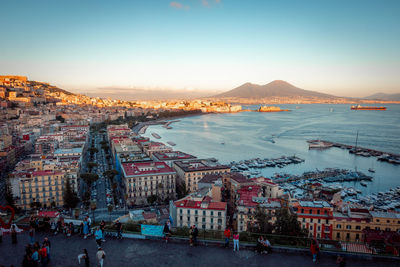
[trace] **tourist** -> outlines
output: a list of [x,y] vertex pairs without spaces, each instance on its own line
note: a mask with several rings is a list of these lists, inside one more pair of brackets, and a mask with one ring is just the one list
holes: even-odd
[[265,237],[263,241],[264,251],[265,252],[268,254],[269,253],[272,251],[272,247],[271,244],[267,238]]
[[231,232],[228,226],[224,231],[225,240],[225,244],[224,247],[229,247],[230,235],[231,237]]
[[313,261],[314,262],[316,262],[317,258],[318,249],[317,248],[317,244],[315,240],[313,239],[312,238],[310,249],[312,255]]
[[100,228],[102,232],[102,237],[103,235],[102,240],[104,243],[105,241],[104,237],[105,237],[104,233],[105,229],[105,222],[103,219],[100,224]]
[[29,232],[29,243],[33,245],[35,242],[34,237],[35,229],[31,226],[30,225]]
[[46,267],[48,262],[48,257],[47,259],[48,254],[47,253],[47,249],[45,245],[43,244],[40,250],[39,251],[41,265],[42,267]]
[[11,234],[12,244],[17,244],[17,234],[15,224],[13,224],[11,228]]
[[51,243],[47,237],[45,237],[43,243],[43,245],[45,245],[47,252],[47,260],[49,263],[50,259],[50,251]]
[[88,215],[86,218],[87,218],[88,226],[88,231],[90,237],[91,234],[91,219]]
[[262,253],[264,250],[264,241],[263,236],[259,236],[258,240],[257,238],[256,250],[258,253]]
[[198,229],[195,224],[194,226],[193,224],[193,245],[196,246],[197,246],[197,239],[198,233]]
[[101,227],[98,227],[95,233],[95,238],[96,242],[98,245],[98,247],[101,247],[101,243],[103,238],[103,234],[100,228]]
[[100,248],[99,246],[98,251],[96,255],[97,258],[100,266],[103,267],[104,260],[106,255],[104,251],[103,251],[101,247]]
[[166,244],[168,242],[169,234],[170,230],[167,222],[166,221],[163,229],[163,232]]
[[193,238],[194,228],[192,225],[189,230],[189,234],[190,246],[193,246]]
[[115,225],[117,232],[117,237],[118,239],[122,239],[122,224],[117,218]]
[[32,260],[34,264],[34,266],[38,266],[39,260],[39,254],[38,250],[33,248],[32,251],[33,249],[32,256]]
[[86,218],[83,223],[83,231],[84,239],[86,239],[89,233],[89,223]]
[[2,243],[3,233],[3,229],[0,225],[0,243]]
[[24,256],[22,264],[22,267],[32,267],[36,265],[38,263],[34,263],[34,262],[32,258],[32,253],[30,250],[28,254],[27,252]]
[[233,251],[236,251],[236,248],[238,252],[239,250],[239,233],[237,232],[236,231],[234,235],[233,233],[234,248]]
[[83,253],[79,255],[78,256],[78,260],[79,264],[81,263],[81,259],[84,259],[85,263],[85,267],[88,267],[90,264],[89,257],[87,249],[83,249]]

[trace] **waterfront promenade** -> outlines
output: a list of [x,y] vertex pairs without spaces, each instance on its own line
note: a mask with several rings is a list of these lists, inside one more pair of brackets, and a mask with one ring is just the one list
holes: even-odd
[[[292,252],[288,253],[276,252],[266,255],[260,255],[250,250],[243,249],[238,252],[233,252],[231,248],[201,246],[193,247],[183,243],[168,243],[158,240],[144,240],[126,239],[122,240],[109,239],[103,244],[103,248],[106,253],[105,266],[220,266],[277,266],[281,267],[290,266],[315,266],[309,254]],[[49,266],[84,266],[84,264],[78,265],[77,257],[82,251],[84,247],[88,250],[90,259],[91,266],[98,266],[95,256],[97,250],[97,246],[93,238],[85,240],[77,236],[73,236],[68,238],[60,234],[56,236],[49,236],[51,243],[51,262]],[[3,264],[8,267],[12,264],[16,266],[21,266],[24,252],[24,247],[28,240],[28,235],[25,233],[18,236],[18,244],[14,245],[11,244],[10,236],[5,236],[0,244],[0,265]],[[346,258],[347,266],[372,266],[381,267],[398,266],[396,261],[390,260],[366,259],[362,258]],[[317,266],[336,266],[336,257],[323,255]],[[41,234],[36,234],[36,240],[42,241],[45,235]]]

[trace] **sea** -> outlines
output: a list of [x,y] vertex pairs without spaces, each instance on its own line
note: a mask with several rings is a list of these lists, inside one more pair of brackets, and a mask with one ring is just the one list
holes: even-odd
[[[150,126],[144,135],[155,141],[165,142],[172,141],[177,145],[172,148],[202,158],[215,158],[221,163],[226,163],[255,158],[277,158],[283,156],[296,156],[306,160],[302,163],[288,165],[282,168],[274,167],[259,169],[264,177],[271,177],[276,174],[285,173],[299,175],[308,171],[322,170],[326,168],[336,168],[360,171],[374,178],[365,188],[357,182],[346,182],[342,184],[347,187],[353,187],[362,191],[362,195],[386,191],[400,185],[400,166],[385,162],[377,161],[376,157],[366,157],[350,154],[347,150],[333,147],[325,150],[309,150],[306,140],[319,139],[337,142],[350,145],[357,145],[362,147],[400,154],[400,105],[389,104],[386,111],[372,110],[350,110],[350,105],[344,104],[297,104],[279,105],[283,109],[289,109],[289,112],[276,112],[270,113],[250,112],[215,114],[209,114],[182,118],[178,122],[170,123],[171,129],[166,129],[160,125]],[[155,139],[150,133],[157,133],[162,139]],[[255,109],[259,106],[244,106],[243,108]],[[369,168],[375,169],[375,173],[368,172]]]

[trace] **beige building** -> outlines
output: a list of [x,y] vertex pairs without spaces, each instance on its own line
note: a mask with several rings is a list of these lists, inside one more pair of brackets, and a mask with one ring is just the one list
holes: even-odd
[[36,203],[43,207],[49,207],[53,206],[60,207],[64,205],[63,196],[65,181],[64,173],[63,172],[47,170],[47,171],[20,172],[14,173],[14,177],[10,179],[12,190],[17,206],[25,209],[29,209]]
[[205,175],[209,174],[230,173],[230,167],[226,165],[222,165],[212,161],[208,160],[192,160],[188,161],[174,161],[173,166],[177,173],[179,182],[184,184],[189,192],[194,192],[198,190],[198,183]]
[[194,198],[189,196],[178,201],[174,202],[173,208],[175,209],[176,215],[175,221],[177,227],[189,227],[195,224],[199,229],[212,230],[224,230],[226,226],[227,204],[226,202],[218,202],[212,201],[211,197],[207,196],[200,199]]
[[338,212],[333,212],[332,227],[333,232],[332,237],[333,239],[338,241],[359,242],[363,242],[364,236],[362,231],[370,225],[371,218],[370,214],[368,210],[364,209],[349,208],[346,213]]
[[369,211],[372,218],[371,222],[369,224],[370,229],[388,231],[400,231],[400,213],[390,212]]
[[142,162],[140,163],[122,163],[122,169],[126,191],[127,201],[130,205],[140,205],[148,203],[148,198],[152,196],[157,198],[158,201],[164,201],[167,199],[176,199],[176,172],[170,167],[163,162]]

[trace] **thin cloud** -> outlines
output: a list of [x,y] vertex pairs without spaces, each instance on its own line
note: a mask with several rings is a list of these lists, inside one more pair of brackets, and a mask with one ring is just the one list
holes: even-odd
[[221,3],[221,0],[215,0],[216,3]]
[[202,5],[205,7],[210,7],[210,5],[208,1],[206,0],[202,0]]
[[170,2],[170,6],[173,8],[178,9],[187,9],[190,7],[185,5],[184,5],[181,3],[175,1],[171,1],[173,2]]

